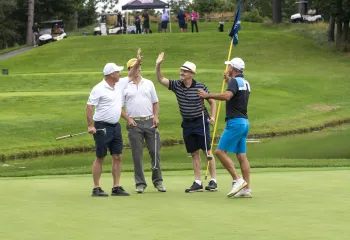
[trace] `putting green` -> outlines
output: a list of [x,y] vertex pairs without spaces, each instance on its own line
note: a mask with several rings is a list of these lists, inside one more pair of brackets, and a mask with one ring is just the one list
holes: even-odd
[[[0,239],[13,240],[22,239],[44,240],[79,239],[103,239],[107,238],[124,239],[277,239],[347,239],[350,234],[348,226],[350,215],[349,195],[350,183],[350,168],[333,168],[297,169],[253,169],[252,184],[254,199],[227,199],[226,194],[230,188],[230,177],[221,169],[217,175],[219,191],[187,194],[183,190],[190,185],[193,178],[191,171],[164,173],[164,182],[168,189],[168,193],[157,193],[153,187],[149,186],[144,194],[140,195],[133,193],[133,178],[131,173],[122,173],[122,185],[131,193],[131,197],[90,198],[92,180],[90,175],[23,178],[4,178],[0,180],[1,197]],[[111,174],[102,174],[101,186],[109,193],[111,185]],[[149,172],[146,179],[150,179]]]

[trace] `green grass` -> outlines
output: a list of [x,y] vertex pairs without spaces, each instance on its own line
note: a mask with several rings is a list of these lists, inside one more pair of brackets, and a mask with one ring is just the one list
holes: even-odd
[[[268,139],[262,139],[260,143],[247,143],[247,155],[252,168],[260,168],[303,167],[307,168],[322,167],[350,167],[350,153],[348,147],[348,137],[350,133],[350,125],[344,125],[340,127],[303,135],[292,136]],[[51,156],[22,160],[9,160],[4,163],[10,166],[0,168],[0,177],[12,177],[44,175],[86,174],[91,172],[91,166],[94,159],[94,152],[87,152],[87,153],[63,155],[61,156]],[[192,169],[192,163],[190,155],[186,152],[184,144],[171,147],[163,147],[161,150],[161,162],[162,170],[166,171],[175,170],[188,170]],[[123,153],[123,171],[128,172],[133,171],[133,166],[130,149],[125,149]],[[144,148],[144,167],[145,171],[150,171],[150,157],[147,150]],[[104,172],[111,172],[111,160],[109,155],[105,161]],[[206,162],[202,155],[202,169],[206,170]],[[239,166],[234,154],[229,154],[234,160],[237,167]],[[217,158],[217,168],[222,170],[222,166]]]
[[[163,175],[168,193],[159,193],[150,185],[142,195],[133,194],[134,185],[132,173],[122,174],[122,185],[131,193],[131,197],[122,197],[94,198],[90,197],[92,180],[90,176],[43,177],[19,179],[0,179],[1,197],[0,239],[13,240],[37,240],[48,239],[55,240],[68,239],[83,240],[107,238],[130,239],[230,239],[234,238],[241,239],[279,240],[310,239],[326,240],[330,239],[345,240],[349,235],[348,220],[350,216],[350,206],[348,202],[348,193],[345,189],[350,188],[350,168],[342,169],[316,169],[312,170],[296,169],[271,170],[267,169],[254,169],[252,175],[253,199],[227,199],[226,195],[230,188],[230,177],[222,171],[217,176],[219,191],[190,194],[185,194],[184,189],[188,187],[193,180],[192,172],[168,172]],[[101,181],[101,187],[110,194],[111,180],[110,174],[103,174]],[[146,179],[151,179],[148,173]]]
[[[112,61],[124,66],[128,59],[135,56],[137,47],[143,48],[143,76],[155,80],[154,62],[159,52],[164,51],[166,55],[163,70],[165,76],[172,79],[178,79],[180,65],[187,60],[195,62],[198,70],[197,79],[205,83],[212,92],[219,92],[221,88],[221,77],[225,67],[223,63],[227,58],[229,42],[228,34],[217,32],[216,23],[200,23],[201,32],[197,34],[163,34],[86,37],[73,37],[41,47],[12,58],[1,61],[1,65],[10,69],[10,76],[0,76],[0,128],[4,129],[0,143],[0,154],[6,155],[21,152],[49,150],[72,147],[91,147],[91,139],[84,137],[56,142],[55,137],[72,133],[86,131],[85,108],[87,99],[92,87],[102,79],[101,72],[105,63]],[[233,51],[232,56],[239,56],[245,60],[247,68],[245,75],[250,82],[252,89],[248,112],[251,125],[251,134],[258,134],[293,130],[319,126],[325,123],[349,118],[350,97],[347,91],[350,87],[348,77],[350,60],[342,55],[321,48],[312,40],[287,29],[265,28],[257,24],[244,23],[240,36],[240,43]],[[180,124],[181,119],[175,96],[156,82],[156,87],[160,101],[161,140],[180,140],[182,135]],[[224,104],[222,104],[218,129],[220,133],[224,126]],[[314,106],[331,106],[336,108],[329,110],[320,109]],[[122,120],[124,139],[126,143],[125,121]],[[332,69],[332,74],[325,73],[324,69]]]

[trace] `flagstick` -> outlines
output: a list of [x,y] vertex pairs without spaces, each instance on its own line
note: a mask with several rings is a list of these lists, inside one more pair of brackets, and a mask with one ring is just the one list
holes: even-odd
[[[209,151],[212,155],[212,149],[214,142],[216,131],[218,121],[220,112],[221,104],[222,101],[219,101],[219,102],[216,114],[215,122],[214,127],[213,134],[211,142],[211,147]],[[228,60],[226,61],[230,61],[232,49],[233,44],[232,40],[231,40],[229,52],[228,56]],[[210,160],[208,160],[207,165],[206,171],[205,180],[207,180],[207,177],[209,168]],[[225,80],[224,78],[222,85],[221,92],[222,93],[224,92]],[[228,67],[228,65],[226,65],[226,67],[225,71],[227,71]]]

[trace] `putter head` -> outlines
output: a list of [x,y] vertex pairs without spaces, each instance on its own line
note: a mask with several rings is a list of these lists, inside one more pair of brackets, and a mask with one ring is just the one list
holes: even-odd
[[207,175],[205,175],[205,180],[207,180]]
[[207,155],[207,160],[210,161],[214,158],[210,155]]

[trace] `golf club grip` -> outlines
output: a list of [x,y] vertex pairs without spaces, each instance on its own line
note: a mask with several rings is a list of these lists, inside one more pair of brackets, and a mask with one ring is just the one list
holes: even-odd
[[71,135],[67,135],[65,136],[57,137],[56,140],[59,140],[72,137]]

